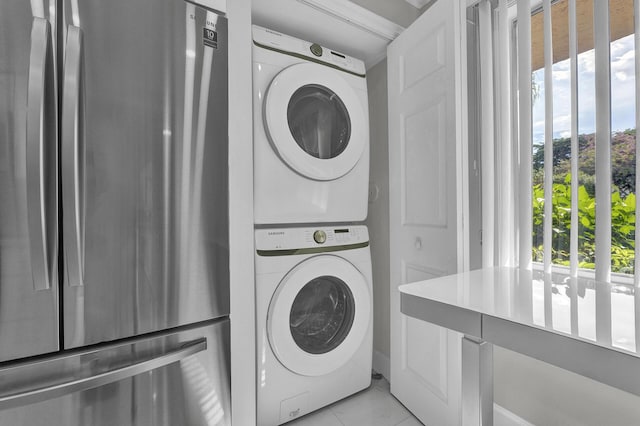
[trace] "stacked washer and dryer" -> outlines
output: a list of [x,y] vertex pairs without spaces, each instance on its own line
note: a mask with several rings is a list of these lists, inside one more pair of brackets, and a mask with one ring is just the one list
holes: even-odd
[[367,89],[363,62],[318,45],[255,26],[253,31],[254,143],[254,191],[257,347],[257,425],[282,424],[369,387],[372,361],[372,279],[368,229],[360,224],[367,216],[369,164],[369,130]]

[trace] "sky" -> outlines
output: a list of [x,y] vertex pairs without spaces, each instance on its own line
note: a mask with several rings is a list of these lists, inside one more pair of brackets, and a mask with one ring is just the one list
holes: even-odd
[[[610,54],[611,58],[611,96],[612,132],[635,128],[635,55],[634,34],[611,42]],[[595,83],[594,50],[581,53],[578,57],[578,134],[588,134],[595,132]],[[553,138],[567,137],[571,135],[570,129],[571,123],[571,104],[569,59],[553,64],[552,72],[553,110],[554,121],[553,128]],[[545,106],[544,69],[533,72],[533,80],[540,86],[540,95],[534,103],[532,112],[533,126],[533,144],[543,143],[545,127]]]

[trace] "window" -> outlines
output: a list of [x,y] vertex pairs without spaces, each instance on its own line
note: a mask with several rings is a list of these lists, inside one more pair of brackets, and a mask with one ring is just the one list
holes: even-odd
[[[532,275],[533,292],[514,299],[534,324],[631,351],[640,351],[637,324],[640,318],[640,273],[636,231],[638,203],[636,198],[638,141],[635,130],[640,119],[640,91],[635,83],[640,77],[640,33],[640,0],[482,0],[467,9],[468,49],[468,93],[479,92],[479,96],[469,96],[470,135],[480,138],[482,191],[482,267],[509,266],[537,270]],[[495,297],[513,297],[509,293]]]
[[482,152],[496,152],[488,159],[482,158],[482,179],[489,182],[496,195],[482,205],[483,227],[488,222],[496,226],[492,235],[483,234],[483,260],[487,252],[495,258],[489,263],[564,272],[571,276],[591,276],[600,281],[640,283],[640,274],[636,274],[636,133],[638,93],[636,82],[636,42],[634,0],[500,0],[497,4],[482,0],[479,4],[478,39],[487,31],[494,43],[479,43],[479,69],[481,73],[491,72],[494,87],[488,91],[483,78],[479,78],[482,103],[477,107],[482,111],[486,110],[486,98],[490,96],[495,119],[480,119],[480,127],[491,126],[495,135],[482,130]]
[[[633,275],[635,255],[635,90],[635,48],[633,14],[633,0],[612,0],[609,5],[608,27],[610,27],[608,53],[604,52],[604,68],[596,69],[594,34],[594,4],[592,0],[575,1],[575,36],[576,63],[575,76],[571,74],[569,4],[569,0],[561,0],[553,3],[547,15],[541,9],[533,14],[531,20],[532,94],[532,124],[533,164],[532,178],[533,232],[532,251],[533,261],[545,263],[545,253],[549,256],[549,263],[571,267],[571,244],[572,212],[577,211],[577,247],[577,267],[581,269],[596,269],[596,227],[610,227],[610,233],[610,268],[613,273]],[[609,75],[610,96],[596,95],[596,72]],[[609,108],[607,141],[603,140],[605,133],[596,134],[596,112],[606,116]],[[611,180],[609,197],[596,197],[596,185],[597,180]],[[610,203],[610,212],[600,213],[610,216],[610,220],[597,220],[597,202]],[[596,168],[596,156],[606,156],[609,150],[609,168]],[[572,199],[574,180],[577,180],[577,202]],[[571,104],[573,84],[577,101],[574,111]],[[552,41],[545,52],[545,40],[549,36]],[[551,19],[550,29],[545,30],[545,19]],[[545,53],[550,57],[550,64],[545,64]],[[546,146],[553,154],[545,155]],[[546,231],[549,243],[544,245]],[[578,162],[571,164],[576,156]],[[606,104],[610,100],[610,109]]]

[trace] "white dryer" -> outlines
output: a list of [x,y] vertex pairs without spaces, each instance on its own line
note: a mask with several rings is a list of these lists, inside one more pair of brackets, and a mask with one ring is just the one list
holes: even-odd
[[278,425],[292,420],[368,387],[371,382],[372,348],[372,281],[368,231],[364,225],[338,228],[324,226],[311,228],[258,229],[255,234],[257,250],[255,260],[256,274],[257,368],[257,411],[258,425]]
[[256,224],[320,223],[362,221],[367,217],[369,166],[369,129],[367,89],[364,62],[323,47],[256,26],[253,26],[254,152],[254,212]]

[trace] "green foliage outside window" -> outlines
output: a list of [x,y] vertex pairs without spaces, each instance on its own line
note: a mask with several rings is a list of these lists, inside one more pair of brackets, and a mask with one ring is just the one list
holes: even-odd
[[[612,166],[611,222],[612,228],[612,272],[633,274],[635,238],[635,129],[612,134],[611,162]],[[553,264],[569,265],[570,256],[571,202],[570,146],[570,139],[559,139],[554,141],[554,170],[552,194],[552,260]],[[579,267],[590,269],[595,268],[595,139],[593,135],[579,135],[579,172],[578,217],[579,221],[578,238],[578,255]],[[543,251],[544,188],[543,184],[544,152],[543,146],[537,144],[534,148],[533,163],[533,260],[543,262]]]

